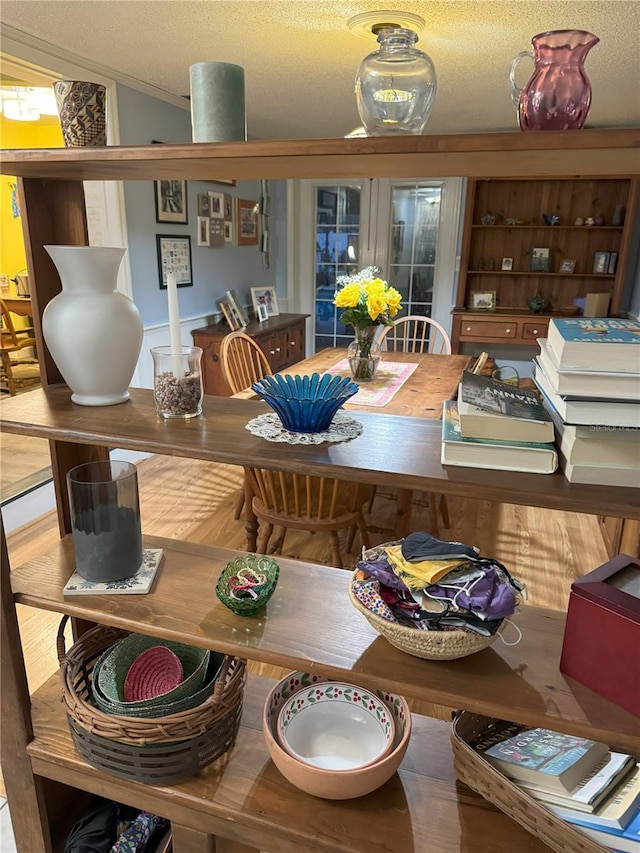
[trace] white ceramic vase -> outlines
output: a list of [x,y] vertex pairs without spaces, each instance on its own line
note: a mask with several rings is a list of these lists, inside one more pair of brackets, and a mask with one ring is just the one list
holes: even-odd
[[45,246],[60,275],[63,290],[46,305],[42,319],[43,336],[54,361],[72,392],[72,402],[88,406],[103,406],[121,403],[129,399],[128,389],[141,349],[143,337],[143,323],[137,307],[129,297],[117,290],[117,273],[126,249],[82,246]]

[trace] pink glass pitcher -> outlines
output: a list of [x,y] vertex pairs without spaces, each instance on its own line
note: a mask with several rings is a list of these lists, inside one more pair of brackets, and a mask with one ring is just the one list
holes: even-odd
[[[512,99],[518,111],[519,123],[522,130],[566,130],[581,129],[587,117],[591,101],[591,86],[584,70],[584,63],[589,50],[601,40],[590,32],[579,30],[558,30],[538,34],[532,38],[533,51],[522,51],[511,61],[509,72],[509,80]],[[515,82],[516,67],[523,57],[533,58],[535,65],[534,72],[524,89],[518,88]]]

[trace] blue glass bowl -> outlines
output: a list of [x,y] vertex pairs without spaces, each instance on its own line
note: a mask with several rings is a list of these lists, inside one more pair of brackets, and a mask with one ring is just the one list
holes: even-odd
[[273,408],[279,417],[285,429],[293,432],[308,433],[322,432],[328,429],[336,412],[351,397],[358,392],[359,388],[350,378],[314,373],[310,376],[291,375],[266,376],[252,385],[252,389]]

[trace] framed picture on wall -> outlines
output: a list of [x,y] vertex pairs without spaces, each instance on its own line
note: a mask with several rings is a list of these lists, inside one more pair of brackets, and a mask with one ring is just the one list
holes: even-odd
[[156,235],[159,275],[159,283],[160,289],[167,289],[167,275],[170,271],[176,274],[177,287],[188,287],[193,285],[192,276],[191,253],[191,243],[189,235]]
[[187,193],[187,180],[160,180],[154,182],[155,195],[156,223],[173,223],[188,224]]
[[238,246],[254,245],[258,245],[258,203],[254,201],[242,199],[236,199],[236,241]]
[[210,216],[213,218],[217,218],[222,219],[224,216],[224,193],[218,192],[209,192],[210,206]]
[[210,218],[207,216],[197,216],[197,223],[198,228],[197,233],[197,246],[210,246]]

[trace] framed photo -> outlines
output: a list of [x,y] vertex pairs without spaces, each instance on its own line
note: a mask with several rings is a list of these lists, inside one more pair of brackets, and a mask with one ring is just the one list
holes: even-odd
[[229,194],[225,192],[224,197],[223,207],[224,219],[231,222],[233,219],[233,197]]
[[566,259],[561,262],[559,270],[560,273],[574,273],[576,266],[576,260],[572,259]]
[[211,183],[220,184],[231,186],[236,186],[236,180],[218,179],[215,179],[207,181],[207,183]]
[[210,206],[210,214],[211,218],[217,218],[222,219],[224,216],[224,193],[218,192],[209,192]]
[[551,251],[549,247],[534,247],[531,253],[530,272],[550,272],[551,256]]
[[253,245],[258,245],[258,203],[254,201],[242,199],[236,199],[236,206],[237,213],[236,218],[236,242],[238,246]]
[[234,288],[226,291],[226,301],[233,309],[235,314],[243,327],[248,325],[250,321],[244,307]]
[[610,254],[611,253],[604,251],[594,253],[593,272],[595,274],[606,274],[609,268]]
[[236,316],[234,308],[225,300],[219,300],[219,306],[224,317],[231,331],[235,331],[240,329],[241,325],[238,317]]
[[203,216],[209,217],[211,214],[211,210],[210,199],[208,193],[201,193],[197,195],[198,205],[198,216],[205,217]]
[[267,305],[259,304],[257,308],[257,318],[259,322],[263,322],[268,319],[269,315]]
[[609,252],[609,261],[607,271],[607,273],[611,275],[615,275],[617,266],[618,254],[617,252]]
[[189,236],[175,235],[156,235],[159,275],[159,283],[160,289],[167,289],[167,274],[172,271],[176,276],[177,287],[184,287],[192,286],[191,241]]
[[187,180],[160,180],[154,182],[155,195],[156,223],[173,223],[188,224],[187,195]]
[[501,271],[513,271],[513,258],[509,257],[504,257],[506,258],[502,258],[501,267]]
[[223,226],[224,242],[228,242],[233,243],[233,222],[225,220]]
[[470,307],[475,310],[494,310],[496,306],[496,291],[471,291],[471,302]]
[[207,216],[197,216],[197,246],[210,246],[210,218]]
[[265,287],[252,287],[251,292],[253,305],[256,317],[258,317],[258,310],[261,305],[267,308],[268,317],[279,316],[279,311],[275,287],[271,286]]

